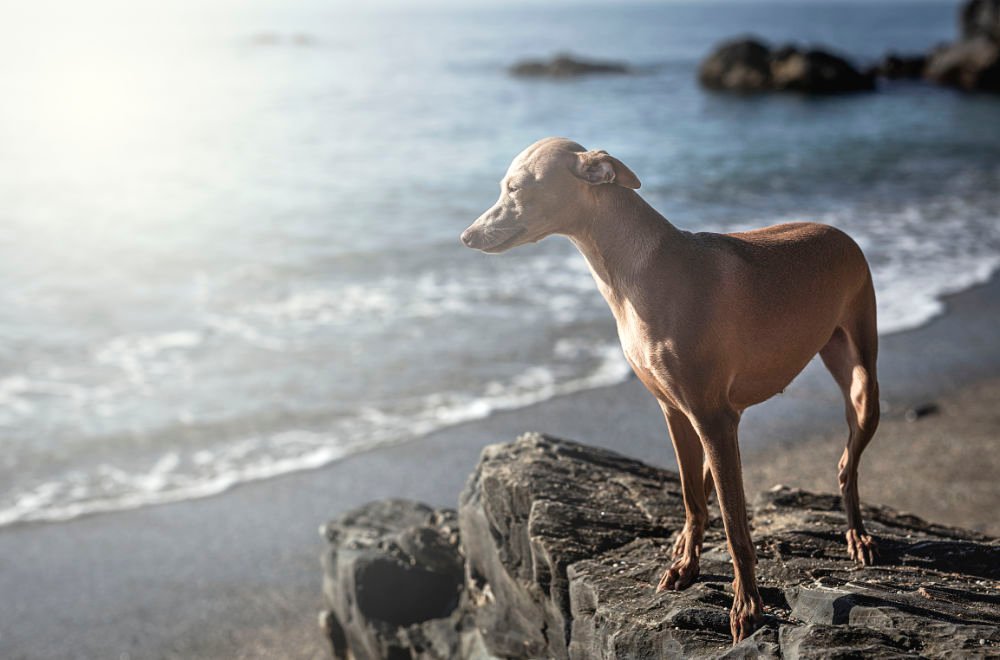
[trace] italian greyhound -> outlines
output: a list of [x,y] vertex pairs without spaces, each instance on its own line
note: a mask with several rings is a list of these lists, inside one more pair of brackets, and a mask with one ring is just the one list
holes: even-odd
[[838,475],[847,521],[846,541],[851,558],[865,566],[875,562],[878,548],[862,523],[858,491],[858,460],[874,434],[879,420],[875,294],[868,264],[859,246],[841,230],[815,223],[789,223],[733,234],[693,233],[676,228],[636,193],[641,181],[622,162],[603,151],[589,151],[568,139],[546,138],[528,147],[515,158],[501,182],[500,198],[460,236],[466,246],[495,254],[557,233],[568,237],[585,257],[597,285],[613,313],[625,357],[640,380],[657,399],[664,414],[679,465],[687,521],[673,545],[673,557],[656,590],[682,590],[696,580],[712,488],[716,490],[734,569],[734,601],[729,618],[734,643],[750,635],[762,618],[762,605],[755,578],[756,557],[746,512],[737,429],[743,410],[781,392],[818,352],[844,394],[849,434]]

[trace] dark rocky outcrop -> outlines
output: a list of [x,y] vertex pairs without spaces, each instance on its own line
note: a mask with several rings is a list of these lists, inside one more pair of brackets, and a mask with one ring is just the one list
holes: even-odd
[[963,39],[973,39],[977,37],[984,37],[995,42],[1000,42],[1000,0],[969,0],[961,7],[960,14],[961,35]]
[[969,91],[1000,92],[1000,0],[967,0],[958,12],[962,38],[956,42],[939,46],[926,55],[899,55],[891,52],[880,62],[862,72],[844,59],[821,49],[800,49],[791,45],[772,50],[764,41],[750,37],[737,38],[720,44],[700,65],[698,76],[702,85],[708,89],[741,92],[791,91],[810,94],[828,94],[874,90],[877,77],[892,80],[922,78],[934,83]]
[[787,45],[773,54],[771,65],[771,70],[774,87],[779,91],[795,91],[814,94],[839,93],[874,90],[874,77],[859,71],[851,64],[844,59],[825,51],[816,49],[802,50]]
[[888,53],[874,68],[871,73],[877,76],[891,80],[906,79],[921,79],[928,58],[924,55],[902,55],[895,53]]
[[[573,619],[570,569],[580,562],[592,561],[642,538],[655,557],[672,532],[683,524],[683,506],[678,477],[609,452],[529,434],[513,444],[487,447],[460,500],[460,525],[465,532],[463,543],[470,596],[477,608],[477,623],[485,635],[488,648],[498,655],[512,657],[567,657]],[[647,606],[652,599],[652,592],[644,590],[642,600]]]
[[711,89],[751,92],[768,90],[772,88],[772,79],[770,67],[771,52],[769,46],[762,42],[752,38],[743,38],[726,42],[717,47],[701,64],[698,73],[701,84]]
[[995,42],[982,35],[937,48],[930,55],[924,72],[927,79],[938,84],[959,88],[968,91],[985,91],[1000,92],[1000,42]]
[[358,660],[400,659],[443,660],[459,657],[485,657],[474,629],[469,607],[465,605],[463,562],[458,549],[459,538],[456,515],[453,510],[434,510],[422,504],[401,500],[372,502],[323,526],[321,533],[330,545],[322,557],[324,575],[323,589],[328,609],[320,614],[320,623],[331,644],[334,657]]
[[[388,557],[411,570],[429,570],[453,583],[456,567],[454,515],[411,504],[372,505],[333,524],[326,587],[328,603],[355,658],[368,658],[370,650],[392,648],[395,658],[430,658],[428,638],[451,640],[435,642],[435,654],[447,646],[468,657],[551,658],[691,658],[996,657],[1000,654],[1000,542],[976,533],[940,526],[885,508],[865,507],[866,522],[880,542],[882,564],[860,570],[848,558],[843,536],[844,519],[839,497],[777,487],[759,496],[752,507],[752,525],[759,561],[757,571],[766,614],[764,625],[748,639],[732,647],[729,634],[732,570],[721,525],[714,519],[707,532],[700,578],[687,591],[656,594],[655,585],[669,561],[670,542],[684,522],[678,476],[602,450],[530,433],[514,443],[488,447],[462,495],[458,515],[467,584],[450,612],[419,581],[394,579],[390,597],[404,603],[427,602],[428,618],[414,624],[412,614],[395,623],[366,620],[357,595],[382,583],[368,581],[356,556]],[[415,547],[401,538],[425,535],[438,540]]]
[[752,38],[741,38],[721,44],[703,61],[699,69],[699,81],[708,89],[743,92],[788,91],[812,94],[831,94],[874,90],[874,75],[861,72],[844,59],[821,49],[800,49],[791,45],[772,50],[765,42]]
[[1000,92],[1000,0],[969,0],[960,9],[961,39],[954,43],[941,46],[930,53],[924,72],[925,77],[932,82],[969,91]]
[[567,54],[559,54],[548,60],[525,60],[510,67],[509,71],[513,76],[528,77],[566,78],[595,74],[625,74],[630,72],[629,68],[623,63],[580,59]]

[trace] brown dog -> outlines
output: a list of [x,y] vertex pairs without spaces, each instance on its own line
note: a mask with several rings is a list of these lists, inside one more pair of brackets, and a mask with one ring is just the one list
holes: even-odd
[[715,483],[735,574],[731,627],[734,642],[750,635],[763,613],[754,573],[756,559],[746,513],[737,430],[742,411],[781,392],[818,352],[844,393],[850,435],[839,465],[839,481],[847,516],[849,555],[864,566],[876,560],[876,546],[862,524],[857,483],[859,459],[879,423],[875,294],[869,269],[860,248],[844,232],[821,224],[795,223],[732,234],[692,233],[677,229],[638,196],[639,180],[623,163],[602,151],[588,151],[567,139],[549,138],[533,144],[515,158],[501,183],[500,199],[461,235],[464,245],[494,254],[554,234],[566,235],[586,258],[595,280],[614,315],[625,356],[635,372],[662,407],[677,456],[686,508],[686,523],[673,548],[674,560],[661,579],[657,590],[687,588],[698,575],[710,491]]

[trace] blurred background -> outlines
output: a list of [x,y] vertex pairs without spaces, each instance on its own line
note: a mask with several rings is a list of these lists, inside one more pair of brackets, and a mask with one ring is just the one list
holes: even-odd
[[[860,242],[874,268],[882,333],[912,328],[943,311],[938,297],[987,279],[1000,262],[1000,113],[996,97],[964,94],[918,82],[881,82],[879,92],[828,97],[719,95],[698,88],[697,65],[718,41],[749,32],[778,43],[820,44],[869,65],[891,50],[922,53],[957,36],[957,2],[866,2],[410,3],[176,1],[165,3],[100,0],[83,3],[8,3],[0,32],[0,362],[0,525],[188,499],[222,491],[234,484],[322,465],[354,452],[628,377],[609,313],[570,243],[554,238],[495,259],[463,248],[457,237],[497,196],[497,183],[514,155],[541,136],[560,135],[613,153],[640,176],[643,196],[682,229],[728,231],[792,220],[818,220],[846,229]],[[557,80],[516,78],[507,72],[514,62],[561,52],[628,63],[631,74]]]

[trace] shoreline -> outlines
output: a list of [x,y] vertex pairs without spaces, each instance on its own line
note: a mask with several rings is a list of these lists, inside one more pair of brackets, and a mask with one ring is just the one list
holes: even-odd
[[[359,448],[341,453],[332,450],[333,457],[317,460],[311,455],[295,462],[295,466],[248,478],[231,480],[223,478],[175,490],[147,493],[139,492],[116,499],[74,504],[57,507],[51,514],[23,519],[5,519],[0,515],[0,533],[7,529],[36,525],[58,524],[98,515],[105,515],[133,511],[145,508],[189,502],[220,496],[242,487],[295,475],[299,473],[324,469],[355,456],[374,451],[387,450],[455,429],[481,424],[493,416],[531,409],[559,399],[596,391],[621,387],[635,378],[630,370],[624,380],[597,385],[591,384],[569,387],[560,392],[523,404],[509,407],[501,405],[491,409],[485,416],[440,425],[429,431],[403,439]],[[949,300],[1000,280],[1000,268],[992,270],[987,279],[960,290],[936,297],[942,309],[919,325],[891,331],[880,337],[880,344],[889,338],[921,331],[941,317],[950,313]],[[826,372],[816,366],[818,359],[814,359],[795,380],[790,389],[794,397],[803,386],[801,381],[808,380],[810,389],[817,387],[817,381],[827,376]],[[741,425],[741,444],[747,444],[747,434]],[[782,394],[764,403],[764,407],[776,405],[771,402],[780,398]],[[751,409],[750,417],[760,416]],[[883,405],[883,418],[888,409]],[[136,504],[121,503],[122,499]],[[946,365],[946,370],[956,365]],[[814,372],[825,374],[818,377]],[[959,376],[960,383],[965,377]]]
[[[995,515],[1000,502],[1000,453],[996,449],[1000,418],[996,403],[1000,398],[1000,376],[965,385],[934,402],[936,408],[912,420],[895,416],[883,423],[861,459],[859,484],[862,501],[891,507],[927,520],[967,529],[1000,538],[1000,522]],[[837,466],[847,435],[845,430],[827,437],[782,444],[767,451],[749,452],[744,461],[744,481],[749,497],[778,484],[818,492],[838,493]]]
[[[120,656],[259,657],[278,652],[284,657],[314,657],[326,653],[314,617],[321,607],[318,526],[336,515],[372,499],[396,496],[452,507],[484,444],[507,441],[524,431],[536,430],[613,450],[659,466],[675,468],[668,436],[657,404],[634,377],[625,383],[573,393],[447,428],[410,441],[363,451],[319,468],[238,485],[216,496],[53,522],[22,523],[0,529],[0,592],[14,595],[0,600],[0,657]],[[881,337],[880,378],[884,403],[883,427],[863,459],[862,498],[866,501],[877,478],[863,467],[869,456],[878,456],[879,435],[907,438],[910,428],[927,428],[923,420],[911,425],[901,420],[907,408],[929,402],[943,402],[941,419],[929,418],[927,425],[954,421],[949,410],[981,409],[984,402],[966,392],[1000,382],[1000,349],[995,334],[1000,312],[1000,273],[987,282],[944,298],[945,312],[923,326]],[[826,478],[835,487],[836,461],[846,433],[841,394],[819,362],[814,360],[784,394],[747,411],[740,429],[749,496],[756,495],[749,484],[771,477],[761,466],[785,469],[782,483]],[[798,455],[775,464],[771,449]],[[915,515],[934,518],[918,508]]]

